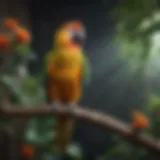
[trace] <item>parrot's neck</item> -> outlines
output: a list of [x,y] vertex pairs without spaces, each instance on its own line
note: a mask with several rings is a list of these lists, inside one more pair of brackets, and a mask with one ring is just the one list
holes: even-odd
[[79,45],[75,44],[72,43],[72,44],[61,46],[59,46],[55,47],[59,50],[60,48],[60,50],[63,49],[67,49],[75,51],[81,51],[82,49]]
[[77,50],[81,50],[81,47],[79,45],[75,44],[71,44],[69,47]]
[[71,46],[70,49],[73,53],[81,53],[82,49],[81,47],[77,46]]

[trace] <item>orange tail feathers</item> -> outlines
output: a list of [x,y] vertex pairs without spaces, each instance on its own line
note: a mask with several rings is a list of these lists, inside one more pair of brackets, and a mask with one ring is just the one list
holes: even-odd
[[147,117],[142,113],[138,111],[134,111],[133,113],[132,122],[132,126],[134,131],[138,131],[142,130],[146,128],[148,128],[149,125],[149,121]]
[[57,131],[56,143],[57,147],[60,152],[64,152],[66,151],[68,146],[70,142],[72,137],[73,131],[75,120],[73,118],[69,117],[68,117],[61,116],[57,117],[56,123]]

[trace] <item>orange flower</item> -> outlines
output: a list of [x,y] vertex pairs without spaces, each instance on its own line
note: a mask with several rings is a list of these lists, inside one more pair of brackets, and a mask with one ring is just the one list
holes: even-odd
[[149,125],[149,120],[144,116],[146,115],[144,115],[140,112],[139,111],[135,111],[133,114],[133,127],[139,129],[144,129],[148,127]]
[[15,19],[9,18],[10,19],[6,19],[4,22],[4,27],[8,29],[13,30],[17,29],[18,25],[18,23]]
[[20,27],[16,29],[15,32],[15,37],[17,42],[20,43],[26,44],[30,42],[31,40],[31,33],[30,35],[29,31],[25,30],[27,29],[21,28]]
[[25,157],[30,157],[30,158],[34,156],[35,152],[35,148],[31,145],[23,145],[22,148],[22,155]]
[[8,49],[10,47],[11,43],[10,44],[10,39],[7,35],[0,33],[0,49]]

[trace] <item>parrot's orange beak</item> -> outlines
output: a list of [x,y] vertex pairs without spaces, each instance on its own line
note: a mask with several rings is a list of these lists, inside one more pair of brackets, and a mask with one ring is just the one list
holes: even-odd
[[65,46],[75,45],[80,46],[82,46],[84,42],[86,37],[85,30],[82,24],[78,21],[74,21],[69,23],[68,23],[62,26],[60,30],[59,29],[59,33],[58,31],[56,35],[56,40],[57,44]]

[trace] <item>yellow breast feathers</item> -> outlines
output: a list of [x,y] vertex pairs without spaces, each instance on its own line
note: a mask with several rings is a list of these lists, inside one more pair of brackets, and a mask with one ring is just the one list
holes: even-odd
[[51,67],[50,69],[52,73],[52,76],[57,79],[66,80],[74,80],[79,79],[79,76],[81,76],[82,69],[83,63],[83,57],[81,52],[75,50],[75,51],[69,49],[67,50],[66,49],[59,51],[59,52],[51,63]]

